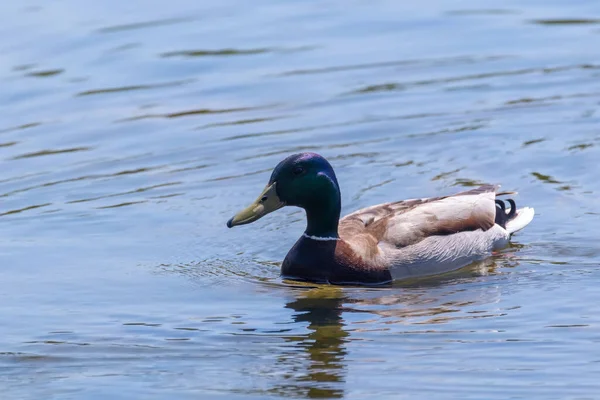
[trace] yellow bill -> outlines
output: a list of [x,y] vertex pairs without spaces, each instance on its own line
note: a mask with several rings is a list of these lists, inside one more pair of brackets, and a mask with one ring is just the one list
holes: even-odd
[[234,226],[246,224],[256,221],[265,215],[277,210],[285,205],[285,203],[281,201],[277,195],[275,187],[276,187],[276,183],[267,186],[254,202],[237,214],[227,222],[227,226],[231,228]]

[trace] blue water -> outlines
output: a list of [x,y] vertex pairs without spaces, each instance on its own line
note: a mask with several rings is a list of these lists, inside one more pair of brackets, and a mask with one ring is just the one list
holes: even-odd
[[[600,392],[600,251],[597,207],[600,134],[600,3],[589,1],[391,1],[277,1],[273,0],[201,2],[35,0],[0,4],[0,378],[3,399],[375,398],[380,399],[594,399]],[[503,184],[503,190],[516,190],[518,204],[536,207],[536,220],[500,255],[447,276],[376,289],[301,285],[279,279],[279,264],[304,228],[304,215],[296,209],[283,209],[251,225],[228,231],[224,222],[261,192],[273,167],[288,154],[300,151],[317,151],[332,161],[341,185],[344,212],[386,201],[448,194],[482,182]]]

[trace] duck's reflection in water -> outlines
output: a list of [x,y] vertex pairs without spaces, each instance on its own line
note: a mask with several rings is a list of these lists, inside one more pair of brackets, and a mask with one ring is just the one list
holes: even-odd
[[[500,291],[489,285],[473,286],[473,279],[495,272],[496,262],[490,259],[445,276],[401,283],[390,289],[343,288],[332,286],[323,286],[292,289],[294,299],[286,304],[285,308],[293,310],[292,320],[294,324],[306,324],[307,334],[282,337],[289,343],[293,343],[293,351],[286,351],[278,357],[284,380],[268,391],[285,396],[311,398],[343,398],[346,389],[347,357],[351,340],[360,340],[363,331],[391,330],[390,325],[396,323],[405,325],[440,324],[466,317],[465,308],[475,306],[481,307],[499,301]],[[346,320],[352,312],[352,320],[359,319],[362,313],[366,319],[356,326]]]
[[[345,324],[342,318],[342,308],[345,300],[343,291],[339,288],[333,287],[320,287],[301,291],[293,301],[287,303],[285,307],[293,310],[293,324],[300,324],[307,323],[306,327],[309,331],[306,335],[287,337],[286,341],[294,343],[295,354],[289,354],[280,359],[287,367],[294,366],[291,370],[286,371],[286,383],[275,391],[296,397],[317,398],[343,398],[346,369],[345,358],[347,353],[346,342],[349,334],[345,329]],[[296,358],[296,362],[290,362],[289,356]],[[301,361],[297,362],[299,357]]]

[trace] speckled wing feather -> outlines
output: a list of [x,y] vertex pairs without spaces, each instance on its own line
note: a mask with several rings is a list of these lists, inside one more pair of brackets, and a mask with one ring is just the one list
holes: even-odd
[[414,199],[382,204],[359,210],[341,219],[339,231],[342,238],[361,248],[369,254],[378,251],[372,247],[382,243],[399,248],[409,246],[431,236],[448,235],[461,232],[480,230],[485,231],[494,226],[496,209],[495,204],[496,191],[498,187],[493,185],[485,185],[474,189],[449,196],[420,199]]

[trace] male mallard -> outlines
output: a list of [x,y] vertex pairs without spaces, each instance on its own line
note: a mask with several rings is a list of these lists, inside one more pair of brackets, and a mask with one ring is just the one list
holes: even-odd
[[284,206],[299,206],[307,212],[307,229],[288,253],[281,267],[283,278],[335,284],[382,284],[397,279],[426,276],[452,271],[490,255],[492,251],[506,246],[511,235],[530,223],[534,215],[533,208],[516,209],[514,201],[508,200],[511,209],[507,213],[504,202],[495,199],[498,186],[486,185],[450,196],[407,200],[382,204],[359,210],[340,219],[341,203],[340,189],[333,168],[326,159],[316,153],[302,153],[288,156],[276,166],[266,187],[255,202],[228,221],[228,227],[250,223]]

